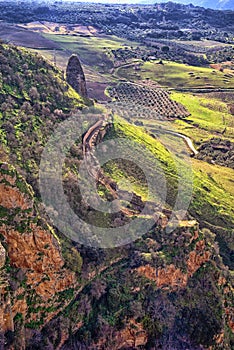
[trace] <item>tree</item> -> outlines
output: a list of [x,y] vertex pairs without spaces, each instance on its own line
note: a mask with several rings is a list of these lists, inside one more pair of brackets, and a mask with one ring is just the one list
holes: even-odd
[[162,52],[164,53],[168,53],[170,50],[171,49],[167,46],[163,46],[161,49]]
[[34,101],[39,100],[40,96],[36,87],[31,87],[29,91],[29,95],[32,101]]
[[104,293],[105,295],[106,289],[106,284],[105,282],[100,280],[101,279],[98,279],[94,281],[91,286],[91,294],[94,298],[98,300],[98,298],[99,300]]

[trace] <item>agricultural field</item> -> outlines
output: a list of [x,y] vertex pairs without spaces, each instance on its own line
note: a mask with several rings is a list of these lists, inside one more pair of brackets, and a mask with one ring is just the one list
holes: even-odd
[[210,93],[204,96],[189,93],[171,92],[170,93],[166,90],[157,88],[152,89],[138,84],[124,82],[112,88],[108,89],[108,93],[113,100],[113,106],[117,108],[126,118],[130,118],[132,122],[145,127],[150,130],[159,125],[158,120],[170,120],[172,126],[176,132],[179,132],[191,138],[198,145],[205,140],[209,140],[213,137],[218,137],[226,139],[234,140],[234,119],[230,109],[230,104],[210,97]]
[[174,88],[204,88],[208,87],[225,88],[234,88],[234,74],[224,70],[223,72],[214,69],[203,67],[196,67],[174,62],[164,61],[162,65],[155,62],[146,62],[140,67],[136,74],[135,65],[129,65],[118,69],[116,73],[121,79],[125,79],[131,81],[138,81],[148,79],[155,81],[163,87]]
[[54,42],[43,37],[39,32],[35,32],[30,30],[28,30],[18,25],[14,24],[10,24],[2,22],[0,22],[0,38],[5,42],[13,44],[17,46],[19,46],[34,49],[38,49],[40,50],[45,49],[52,50],[59,49],[59,46]]
[[173,42],[175,42],[179,44],[187,45],[193,47],[193,46],[196,47],[209,48],[207,49],[213,48],[226,47],[230,47],[231,45],[224,43],[216,41],[210,40],[198,40],[200,41],[193,40],[189,41],[183,40],[173,40]]
[[154,118],[158,120],[181,118],[185,117],[189,115],[188,111],[184,108],[182,104],[170,99],[170,96],[168,91],[161,89],[151,89],[144,87],[140,85],[128,83],[120,83],[120,84],[108,90],[109,95],[114,100],[113,107],[116,103],[122,105],[123,103],[123,109],[126,111],[129,106],[129,112],[131,112],[131,105],[132,107],[132,112],[137,113],[139,118],[144,120]]
[[36,32],[43,33],[56,34],[77,35],[91,35],[96,34],[99,32],[92,26],[73,25],[69,24],[60,24],[52,22],[42,21],[38,21],[36,22],[32,22],[24,24],[19,24],[18,26],[22,28]]
[[199,95],[195,95],[184,93],[173,92],[171,95],[171,98],[185,106],[191,115],[183,120],[178,120],[174,122],[176,128],[181,132],[192,138],[196,142],[201,142],[207,139],[214,137],[219,137],[234,140],[234,119],[230,112],[229,104],[218,100],[212,99],[209,97],[202,97]]
[[112,51],[122,48],[137,48],[137,43],[132,42],[113,36],[100,35],[93,27],[57,25],[53,23],[44,23],[30,23],[24,26],[29,30],[29,32],[39,36],[48,43],[52,43],[47,48],[33,47],[31,50],[40,54],[47,60],[53,63],[64,72],[66,71],[66,65],[71,54],[76,53],[80,58],[86,78],[89,97],[99,101],[108,101],[109,99],[105,94],[106,88],[119,79],[113,73],[114,66],[116,61]]
[[64,35],[48,34],[44,33],[43,36],[48,39],[55,42],[63,50],[68,50],[69,52],[76,53],[80,56],[82,61],[84,64],[104,73],[108,73],[114,66],[113,62],[114,58],[111,50],[115,50],[119,48],[127,47],[131,46],[133,47],[138,45],[135,43],[129,42],[126,40],[112,36],[99,35],[97,36],[92,35],[88,36],[81,36]]

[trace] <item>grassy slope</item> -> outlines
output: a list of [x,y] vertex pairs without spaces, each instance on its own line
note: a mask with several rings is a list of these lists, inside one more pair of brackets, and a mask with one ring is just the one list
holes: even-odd
[[[206,201],[214,208],[214,216],[218,214],[218,216],[223,215],[230,215],[230,219],[234,222],[234,214],[232,208],[232,202],[233,198],[231,196],[232,192],[228,193],[217,183],[207,174],[205,168],[201,169],[194,169],[194,198],[191,204],[191,209],[194,211],[199,209],[199,211],[206,207]],[[173,185],[177,180],[177,172],[175,163],[171,153],[167,150],[164,147],[161,143],[146,133],[139,127],[129,124],[122,120],[122,118],[118,117],[115,124],[115,133],[119,136],[124,135],[124,137],[132,139],[133,141],[142,145],[151,152],[159,160],[163,170],[164,171],[169,182]],[[200,191],[202,193],[201,198],[195,195]],[[228,168],[227,173],[232,172]],[[198,208],[201,203],[202,207]],[[194,165],[198,161],[194,161]],[[224,169],[222,173],[226,173]]]
[[[164,65],[160,65],[153,62],[147,62],[142,66],[142,70],[137,72],[139,73],[142,79],[150,78],[149,79],[157,81],[160,85],[172,88],[194,88],[199,87],[203,88],[206,86],[212,86],[220,88],[222,87],[227,88],[234,87],[234,77],[230,78],[227,78],[224,76],[225,72],[214,71],[214,70],[210,68],[196,67],[174,62],[166,61],[165,60]],[[126,78],[130,80],[134,79],[135,74],[132,66],[118,69],[118,75],[122,78]],[[193,71],[194,75],[190,77],[190,75]]]
[[[230,177],[233,173],[232,169],[224,169],[221,167],[210,166],[203,162],[195,160],[193,162],[193,194],[189,210],[190,213],[198,219],[201,224],[206,224],[211,225],[215,232],[218,233],[219,237],[222,242],[225,251],[223,254],[226,258],[227,263],[231,263],[228,256],[233,247],[230,238],[231,232],[234,227],[234,220],[233,199],[234,201],[232,181]],[[114,134],[113,136],[129,138],[138,144],[142,145],[152,153],[160,163],[167,180],[168,192],[167,198],[168,204],[173,205],[173,201],[177,194],[177,169],[174,160],[169,152],[156,140],[146,133],[142,128],[134,126],[125,122],[119,117],[115,119]],[[111,169],[107,167],[108,173],[117,180],[120,180],[129,177],[129,172],[134,174],[134,170],[129,170],[129,168],[120,167],[112,165]],[[145,184],[141,187],[139,179],[135,188],[137,193],[146,197]],[[152,168],[152,175],[156,170]],[[222,175],[225,178],[222,180]]]
[[113,58],[111,50],[115,50],[119,48],[123,48],[125,46],[136,46],[137,44],[133,42],[133,43],[123,39],[118,38],[114,36],[107,37],[105,36],[92,36],[88,37],[63,35],[43,34],[47,38],[54,41],[60,45],[61,49],[66,50],[77,53],[80,55],[82,62],[86,65],[91,66],[96,69],[105,69],[105,67],[110,68],[112,67]]
[[[234,138],[234,127],[233,116],[229,112],[227,104],[210,98],[198,96],[186,93],[181,93],[173,92],[171,95],[172,99],[176,100],[178,102],[183,104],[192,115],[184,119],[184,121],[178,120],[175,123],[176,128],[190,137],[195,141],[201,141],[204,139],[208,139],[212,137],[223,137],[227,138],[232,139]],[[224,135],[220,134],[226,129]]]
[[[67,84],[62,74],[56,67],[52,66],[45,61],[40,56],[30,53],[26,50],[13,47],[14,46],[0,45],[0,54],[2,63],[0,73],[0,82],[1,86],[0,95],[0,160],[7,161],[20,167],[27,181],[35,188],[37,181],[38,168],[40,160],[40,155],[47,140],[53,131],[57,124],[67,118],[72,110],[84,107],[86,102]],[[36,91],[32,96],[32,88]]]
[[[123,119],[119,117],[115,117],[114,128],[112,137],[123,137],[131,140],[138,145],[142,146],[154,156],[160,163],[167,178],[168,182],[169,191],[171,192],[171,198],[175,197],[175,193],[177,186],[177,172],[175,167],[175,163],[170,154],[164,147],[161,143],[154,139],[149,135],[144,132],[141,128],[128,123]],[[109,165],[108,170],[113,178],[117,180],[123,180],[125,176],[127,179],[134,176],[135,167],[133,166],[132,171],[127,167],[120,169],[116,164],[113,168],[113,162],[111,168]],[[135,186],[136,193],[143,196],[143,198],[147,199],[147,194],[145,184],[145,182],[143,186],[139,178]],[[154,175],[155,169],[152,169],[152,176]],[[145,155],[146,157],[150,154],[146,153]],[[148,162],[152,161],[149,158]]]

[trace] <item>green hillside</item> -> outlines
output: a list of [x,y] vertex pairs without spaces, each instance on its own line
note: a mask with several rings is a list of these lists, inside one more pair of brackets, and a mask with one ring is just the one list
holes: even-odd
[[[213,173],[205,167],[205,163],[201,162],[193,162],[191,173],[189,166],[183,165],[183,160],[177,159],[176,164],[172,153],[165,148],[159,141],[148,134],[140,127],[128,123],[119,117],[116,116],[112,136],[125,137],[146,148],[158,161],[166,177],[167,185],[167,204],[173,207],[177,194],[179,181],[192,187],[192,193],[191,202],[189,206],[189,211],[202,225],[210,228],[217,233],[218,238],[221,243],[221,253],[225,257],[225,262],[233,268],[234,267],[231,255],[231,251],[233,250],[232,235],[234,224],[233,196],[232,187],[225,185],[216,179],[217,175],[225,172],[220,172],[214,167]],[[113,178],[119,181],[133,176],[137,173],[137,164],[125,165],[120,162],[110,162],[106,167],[107,173]],[[138,175],[135,189],[138,194],[147,198],[145,179],[141,180]],[[157,177],[157,165],[152,163],[151,175]],[[145,163],[151,164],[152,161],[149,156]],[[178,167],[181,167],[183,175],[178,173]],[[231,170],[226,175],[227,177],[234,172]],[[192,175],[194,179],[188,179]],[[187,193],[185,189],[184,196]],[[182,175],[182,179],[178,178]],[[145,153],[146,158],[148,153]]]
[[[69,224],[66,232],[61,232],[47,215],[40,199],[38,184],[38,169],[42,152],[46,143],[58,124],[67,119],[73,111],[83,108],[95,114],[95,121],[101,114],[109,115],[104,107],[85,108],[92,102],[82,100],[66,82],[62,73],[39,56],[18,48],[1,44],[0,49],[1,68],[0,73],[0,131],[1,135],[0,158],[0,299],[0,339],[6,349],[38,350],[103,349],[166,349],[169,342],[174,349],[219,349],[220,338],[225,349],[232,348],[234,343],[232,331],[232,299],[231,270],[226,265],[232,268],[231,253],[231,231],[234,219],[232,205],[233,197],[204,169],[193,169],[193,193],[188,215],[173,232],[168,233],[165,227],[166,214],[159,208],[160,220],[144,235],[136,241],[117,248],[105,249],[85,246],[68,238]],[[134,141],[136,154],[143,148],[145,157],[142,162],[128,164],[120,160],[106,164],[104,170],[110,176],[109,183],[100,183],[98,188],[105,200],[114,198],[114,181],[121,179],[134,183],[134,193],[142,197],[138,201],[147,200],[146,182],[141,167],[155,180],[153,188],[160,189],[164,185],[161,174],[167,185],[165,213],[169,212],[176,200],[181,174],[184,181],[190,179],[191,173],[188,169],[181,154],[174,160],[169,149],[143,129],[128,123],[118,116],[114,116],[114,122],[101,128],[98,133],[106,132],[104,140],[120,137],[124,138],[123,146]],[[100,227],[119,227],[136,218],[137,212],[128,207],[112,215],[93,209],[82,196],[79,187],[79,168],[83,155],[83,145],[79,139],[67,153],[64,169],[64,190],[69,204],[77,215]],[[156,190],[149,203],[156,209],[160,195]],[[189,199],[190,181],[187,189]],[[129,229],[127,238],[132,237]],[[113,186],[110,193],[110,182]]]
[[28,182],[35,186],[35,184],[42,148],[54,129],[55,125],[64,120],[70,115],[71,111],[84,106],[89,101],[84,101],[66,82],[62,73],[56,68],[45,61],[41,56],[30,53],[24,49],[20,49],[13,46],[9,46],[2,44],[0,48],[1,69],[0,74],[0,123],[1,155],[2,160],[11,162],[15,165],[17,164],[22,170]]

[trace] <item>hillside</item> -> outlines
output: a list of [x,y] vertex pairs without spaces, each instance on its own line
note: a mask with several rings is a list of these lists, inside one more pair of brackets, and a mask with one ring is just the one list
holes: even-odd
[[[177,218],[178,227],[169,234],[166,227],[170,219],[178,187],[178,170],[168,148],[144,130],[107,111],[102,107],[93,106],[89,100],[82,99],[65,81],[62,73],[39,56],[25,50],[2,44],[0,48],[1,57],[0,126],[1,136],[0,199],[0,348],[11,349],[117,349],[168,349],[169,344],[173,349],[230,349],[234,346],[231,271],[231,241],[229,234],[233,224],[232,197],[206,173],[195,172],[195,186],[189,214],[183,219]],[[151,151],[151,157],[145,160],[152,175],[159,174],[154,166],[158,164],[164,173],[168,190],[165,206],[161,207],[155,197],[150,198],[149,205],[155,216],[154,226],[134,242],[110,249],[88,247],[69,239],[69,225],[66,232],[61,232],[47,215],[41,202],[38,181],[38,169],[43,149],[56,127],[72,115],[75,110],[84,135],[67,152],[63,173],[63,185],[68,202],[76,214],[99,227],[101,231],[108,227],[119,229],[139,216],[147,224],[148,216],[142,213],[142,206],[146,205],[145,182],[138,164],[107,164],[97,182],[98,192],[104,200],[114,200],[118,194],[116,182],[120,176],[131,182],[135,172],[139,175],[137,185],[132,189],[119,187],[126,195],[131,191],[133,196],[128,206],[124,200],[117,213],[109,214],[96,210],[83,198],[79,188],[79,176],[78,171],[87,148],[91,150],[91,156],[95,158],[94,145],[120,135],[129,142],[134,141],[137,148]],[[86,121],[86,112],[92,116],[89,127]],[[52,209],[51,218],[56,218],[57,213]],[[129,229],[127,233],[128,241],[132,233]],[[99,126],[92,130],[92,124]],[[215,234],[219,235],[220,245]],[[100,124],[100,115],[104,121]],[[182,166],[182,160],[176,160]]]
[[[177,1],[173,1],[173,2],[187,5],[192,4],[195,6],[200,6],[206,8],[222,10],[234,10],[234,5],[232,0],[215,0],[217,1],[209,0],[192,0],[194,1],[186,0],[175,0]],[[148,4],[155,4],[155,1],[153,0],[136,0],[135,3]],[[163,2],[168,2],[166,1],[160,1]]]
[[52,131],[57,123],[67,118],[72,110],[84,106],[84,101],[65,81],[62,73],[38,56],[12,46],[0,45],[1,69],[0,80],[1,84],[0,101],[1,106],[0,111],[1,118],[0,122],[1,132],[1,152],[3,160],[8,161],[19,167],[29,183],[35,185],[34,177],[37,172],[42,148],[44,146],[48,136]]

